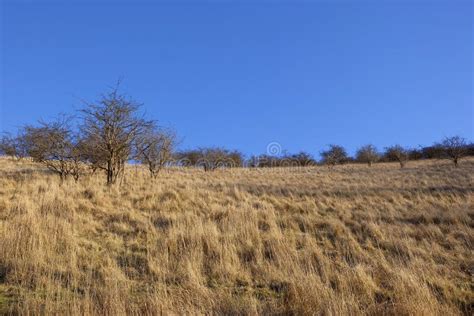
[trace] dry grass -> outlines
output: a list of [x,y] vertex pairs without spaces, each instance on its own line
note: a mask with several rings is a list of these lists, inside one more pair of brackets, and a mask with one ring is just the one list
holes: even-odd
[[107,188],[102,178],[92,177],[60,186],[57,178],[33,164],[0,159],[0,313],[61,314],[264,314],[391,314],[444,315],[473,313],[474,233],[473,183],[474,159],[464,161],[457,170],[446,162],[411,162],[405,170],[398,169],[398,164],[380,164],[370,168],[350,165],[329,170],[323,167],[289,170],[230,170],[207,173],[197,170],[167,170],[152,184],[144,171],[130,166],[126,180],[121,187]]

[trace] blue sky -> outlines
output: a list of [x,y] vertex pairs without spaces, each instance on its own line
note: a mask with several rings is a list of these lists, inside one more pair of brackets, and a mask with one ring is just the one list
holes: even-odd
[[360,145],[371,142],[380,148],[397,143],[409,146],[431,143],[457,133],[473,141],[473,55],[473,6],[470,1],[289,1],[263,1],[258,4],[240,1],[181,1],[177,3],[141,1],[2,1],[1,7],[0,130],[13,131],[20,125],[51,117],[60,112],[73,112],[81,107],[80,99],[93,100],[119,78],[123,76],[122,90],[143,104],[148,115],[165,125],[174,127],[182,139],[181,148],[216,145],[240,150],[248,154],[265,152],[268,143],[277,142],[289,152],[304,150],[316,154],[329,143],[342,144],[352,153]]

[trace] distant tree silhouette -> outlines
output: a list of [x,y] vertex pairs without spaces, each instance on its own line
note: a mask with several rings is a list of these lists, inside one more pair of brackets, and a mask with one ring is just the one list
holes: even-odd
[[206,148],[200,148],[192,150],[178,152],[176,156],[182,165],[188,165],[202,168],[206,171],[212,171],[219,168],[226,168],[239,167],[243,166],[244,161],[243,154],[237,151],[231,151],[223,148],[217,147],[210,147]]
[[322,162],[322,163],[332,167],[338,164],[343,164],[348,161],[349,158],[346,151],[342,146],[336,145],[331,144],[330,146],[329,144],[329,149],[321,152]]
[[304,167],[305,166],[312,166],[316,165],[316,161],[311,154],[308,153],[303,151],[301,151],[298,153],[285,156],[284,158],[288,159],[293,162],[298,166]]
[[369,144],[359,148],[356,153],[356,161],[360,162],[367,163],[369,167],[380,159],[380,156],[375,146]]
[[468,145],[467,141],[463,138],[459,136],[455,136],[451,137],[447,137],[437,146],[441,148],[443,157],[450,159],[457,168],[460,159],[467,155],[468,151]]
[[408,150],[399,145],[395,145],[386,148],[385,157],[390,161],[395,161],[399,162],[400,166],[400,168],[404,168],[408,160],[409,156]]
[[253,168],[258,167],[264,168],[271,167],[296,167],[313,166],[317,164],[316,160],[307,152],[302,151],[295,154],[285,153],[281,156],[277,156],[264,154],[257,156],[251,156],[247,163],[248,166]]
[[150,127],[141,135],[137,137],[135,148],[136,152],[136,159],[147,166],[152,178],[156,178],[157,174],[166,164],[172,160],[173,152],[176,142],[176,136],[175,132],[171,130],[161,129],[154,127]]
[[24,142],[24,138],[20,134],[15,137],[9,134],[4,134],[0,139],[0,154],[3,155],[9,156],[15,159],[20,160],[28,155],[28,150],[26,145]]

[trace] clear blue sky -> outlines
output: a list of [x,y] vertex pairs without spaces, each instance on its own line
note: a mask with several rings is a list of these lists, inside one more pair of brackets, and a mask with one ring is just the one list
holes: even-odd
[[371,142],[380,148],[397,143],[409,146],[430,143],[457,133],[473,141],[473,39],[473,6],[470,1],[444,0],[424,1],[295,1],[262,1],[259,5],[241,1],[182,1],[171,3],[144,1],[62,1],[1,1],[0,130],[14,131],[19,125],[53,117],[57,112],[73,112],[81,106],[80,98],[92,100],[120,77],[124,78],[122,90],[144,104],[147,115],[175,128],[183,141],[180,148],[217,145],[252,153],[265,153],[268,142],[277,141],[290,152],[305,150],[316,154],[329,143],[343,144],[352,154],[359,145]]

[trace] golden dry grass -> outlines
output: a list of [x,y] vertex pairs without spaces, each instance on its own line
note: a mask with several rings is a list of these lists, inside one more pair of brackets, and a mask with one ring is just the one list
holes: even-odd
[[303,169],[225,170],[207,173],[197,170],[167,170],[153,183],[145,172],[137,167],[128,167],[126,181],[119,187],[107,188],[102,177],[92,176],[61,185],[57,178],[31,163],[0,159],[0,313],[133,315],[146,314],[318,314],[333,315],[354,314],[431,315],[472,314],[474,305],[473,272],[474,213],[473,200],[474,160],[465,160],[457,170],[447,162],[410,162],[406,170],[400,170],[397,164],[378,164],[371,168],[361,165],[349,165],[329,170],[323,167]]

